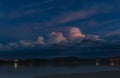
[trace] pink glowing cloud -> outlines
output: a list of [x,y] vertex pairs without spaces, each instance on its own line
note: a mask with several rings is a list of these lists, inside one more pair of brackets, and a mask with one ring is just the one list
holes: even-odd
[[49,43],[51,44],[60,43],[66,40],[66,39],[61,32],[52,32],[51,34],[50,32],[49,39]]
[[73,27],[69,29],[68,36],[69,41],[70,40],[74,40],[78,38],[84,38],[85,36],[85,35],[81,33],[80,29],[76,27]]

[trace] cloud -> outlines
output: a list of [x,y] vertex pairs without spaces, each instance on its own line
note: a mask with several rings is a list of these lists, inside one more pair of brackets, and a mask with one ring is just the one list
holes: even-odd
[[97,12],[92,11],[88,12],[84,11],[76,11],[78,12],[74,12],[66,13],[65,15],[65,13],[61,15],[65,17],[61,18],[62,19],[58,22],[63,23],[64,23],[72,21],[86,18],[96,13]]
[[85,36],[85,35],[81,33],[80,29],[76,27],[73,27],[69,29],[68,34],[68,40],[74,40],[80,38],[84,38]]
[[95,35],[86,35],[86,39],[97,40],[103,40],[99,37],[101,36]]
[[33,41],[27,40],[21,40],[18,42],[11,42],[6,45],[4,45],[0,44],[0,50],[11,50],[19,48],[33,48],[37,46],[45,46],[43,45],[48,46],[49,46],[53,44],[59,44],[63,42],[64,42],[64,44],[70,43],[69,42],[73,44],[79,42],[80,42],[85,39],[98,40],[103,40],[97,35],[86,35],[82,34],[81,30],[79,28],[75,27],[72,27],[67,30],[66,31],[68,32],[63,34],[62,32],[51,32],[45,40],[44,41],[44,37],[42,36],[38,36],[37,40]]
[[116,35],[120,35],[120,30],[118,29],[119,30],[108,32],[110,33],[105,34],[105,37],[108,37]]
[[0,47],[0,51],[6,51],[16,49],[21,46],[17,43],[19,42],[9,42],[9,43],[5,45],[1,44]]
[[[18,8],[17,5],[14,9],[14,7],[9,10],[2,13],[0,13],[0,16],[4,16],[5,17],[1,19],[3,19],[2,22],[5,25],[1,25],[1,29],[3,29],[3,26],[5,29],[9,29],[10,33],[5,31],[5,36],[11,38],[10,34],[11,33],[13,38],[15,39],[17,36],[17,40],[22,38],[26,39],[28,38],[23,36],[30,36],[32,40],[33,38],[32,34],[33,35],[37,36],[36,32],[39,32],[39,30],[41,30],[40,32],[44,33],[45,30],[46,32],[48,28],[49,29],[48,32],[50,32],[50,29],[55,29],[55,28],[63,26],[64,27],[66,27],[77,24],[78,26],[78,23],[80,28],[82,28],[84,26],[87,30],[89,27],[93,27],[93,30],[94,30],[94,27],[100,26],[101,28],[104,27],[108,27],[106,26],[101,26],[102,22],[99,21],[104,20],[106,24],[106,20],[107,19],[112,19],[114,18],[116,14],[115,12],[117,10],[118,12],[118,8],[117,8],[113,5],[112,5],[105,1],[100,1],[103,3],[99,3],[99,1],[95,3],[93,2],[95,1],[84,1],[84,4],[83,1],[75,0],[77,1],[72,0],[68,2],[70,3],[66,5],[66,2],[68,1],[60,1],[48,0],[46,1],[33,1],[27,2],[21,6],[18,5]],[[15,27],[14,32],[15,30],[18,34],[20,32],[20,34],[19,36],[11,32],[12,31],[13,31],[12,27]],[[22,26],[21,24],[24,23],[28,23],[27,26]],[[38,25],[36,26],[34,25],[36,20],[38,23]],[[90,32],[94,33],[99,29],[96,29],[96,31],[90,31]],[[34,30],[32,29],[37,29],[38,31],[32,31]],[[114,15],[112,16],[114,17],[108,18],[109,16]],[[93,21],[89,21],[91,19],[93,19]],[[7,26],[7,24],[10,25],[12,26]],[[21,32],[23,29],[24,31],[25,32]],[[81,4],[84,5],[84,6],[79,5]],[[21,36],[21,33],[25,33],[23,34]],[[77,5],[77,6],[74,5],[78,4]],[[110,12],[112,11],[113,13]],[[88,22],[86,23],[87,20]],[[35,26],[30,26],[33,25]],[[102,31],[104,30],[99,30]],[[71,10],[70,8],[71,6]],[[115,11],[113,11],[114,9]],[[115,14],[113,14],[114,12]],[[100,17],[99,15],[100,13]],[[107,18],[105,19],[103,18]],[[85,31],[87,31],[86,29]],[[2,32],[4,32],[3,30]],[[41,34],[43,35],[45,34]],[[94,5],[91,5],[92,4]],[[76,9],[77,8],[79,9]],[[82,24],[83,23],[85,24]]]
[[24,9],[31,8],[40,7],[40,6],[49,4],[53,2],[55,0],[44,0],[46,1],[42,0],[44,1],[38,1],[26,4],[21,7]]
[[18,48],[22,47],[23,48],[30,47],[34,46],[34,45],[33,41],[23,40],[18,41],[20,42],[11,42],[6,45],[2,45],[6,48],[9,49]]
[[80,20],[78,21],[89,18],[93,16],[95,16],[99,14],[107,14],[111,12],[113,8],[112,6],[105,4],[107,5],[102,5],[104,4],[100,5],[94,5],[87,8],[85,7],[79,10],[73,11],[75,10],[64,11],[60,13],[56,16],[52,16],[55,18],[53,19],[52,19],[47,22],[49,26],[51,23],[51,25],[55,25],[60,24],[69,23],[75,21],[76,21]]
[[44,42],[44,37],[40,36],[39,36],[36,42],[36,44],[45,45],[47,44]]
[[14,48],[18,47],[18,44],[15,42],[10,42],[12,43],[7,43],[9,44],[5,47],[10,47],[8,48],[14,47]]
[[49,44],[53,44],[60,43],[64,41],[66,41],[66,39],[63,35],[63,33],[59,32],[52,32],[51,34],[50,32],[49,39]]
[[34,46],[33,42],[28,41],[20,40],[19,44],[20,43],[21,46],[22,44],[22,47],[33,47]]

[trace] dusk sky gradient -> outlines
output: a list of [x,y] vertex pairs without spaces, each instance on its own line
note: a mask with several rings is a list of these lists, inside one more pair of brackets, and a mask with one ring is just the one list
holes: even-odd
[[118,40],[120,39],[120,0],[0,0],[0,43],[4,44],[5,43],[13,42],[23,40],[33,40],[37,39],[39,35],[43,35],[44,37],[48,36],[48,34],[54,31],[65,32],[65,30],[69,28],[70,27],[76,27],[80,28],[83,33],[86,34],[98,35],[102,37],[103,38],[109,39]]

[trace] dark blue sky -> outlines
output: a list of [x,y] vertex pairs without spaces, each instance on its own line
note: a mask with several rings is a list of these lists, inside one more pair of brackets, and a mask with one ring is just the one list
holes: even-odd
[[46,35],[51,32],[54,31],[63,31],[67,28],[75,26],[80,28],[84,34],[94,34],[99,35],[102,37],[110,39],[120,39],[120,4],[120,0],[0,0],[0,43],[6,43],[14,41],[25,40],[32,40],[36,39],[39,35]]

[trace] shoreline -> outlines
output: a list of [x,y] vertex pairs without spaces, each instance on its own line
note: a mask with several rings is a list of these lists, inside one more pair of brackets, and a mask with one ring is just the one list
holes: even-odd
[[61,74],[51,75],[39,77],[33,77],[36,78],[120,78],[120,71],[102,71],[104,72],[99,72],[91,73],[93,72],[89,73],[75,73],[65,74]]

